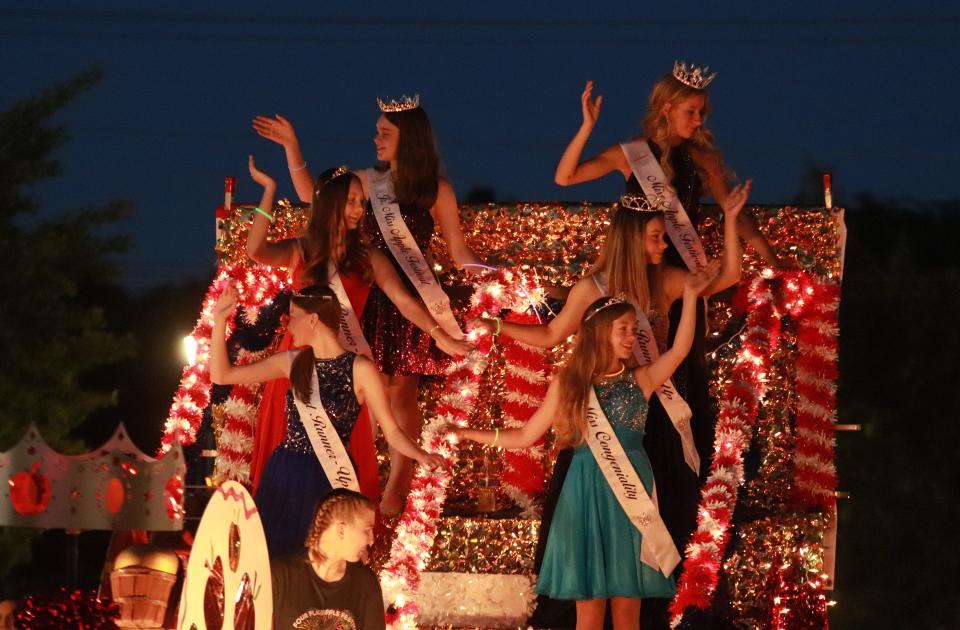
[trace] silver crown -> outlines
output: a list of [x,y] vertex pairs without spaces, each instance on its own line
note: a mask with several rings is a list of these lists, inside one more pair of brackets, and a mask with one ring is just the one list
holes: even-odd
[[709,67],[700,68],[692,64],[688,66],[685,61],[677,60],[674,65],[673,76],[679,81],[690,87],[700,90],[705,89],[716,77],[718,73],[709,74]]
[[619,304],[629,303],[624,293],[619,293],[615,296],[607,297],[605,302],[590,313],[583,319],[584,323],[590,320],[591,318],[604,309]]
[[413,96],[409,97],[403,94],[399,100],[393,99],[389,101],[384,101],[378,97],[377,100],[379,107],[382,112],[399,112],[406,111],[418,108],[420,104],[420,97],[418,93]]
[[625,194],[620,197],[619,207],[639,212],[658,212],[662,211],[664,199],[658,195],[652,202],[644,194]]

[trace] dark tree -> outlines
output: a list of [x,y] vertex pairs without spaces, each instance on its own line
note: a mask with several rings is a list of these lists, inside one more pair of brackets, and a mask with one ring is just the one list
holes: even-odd
[[[116,391],[89,386],[87,376],[100,367],[118,362],[134,353],[132,338],[110,331],[96,296],[116,282],[118,273],[113,257],[127,248],[127,238],[105,233],[129,214],[130,205],[119,201],[55,216],[42,216],[30,189],[62,171],[54,152],[69,139],[65,129],[50,119],[73,99],[100,79],[100,72],[94,69],[16,104],[0,114],[0,322],[0,448],[9,448],[19,439],[30,422],[36,423],[49,444],[65,453],[86,448],[76,430],[93,412],[115,403]],[[0,579],[29,555],[29,531],[1,528],[0,533]]]

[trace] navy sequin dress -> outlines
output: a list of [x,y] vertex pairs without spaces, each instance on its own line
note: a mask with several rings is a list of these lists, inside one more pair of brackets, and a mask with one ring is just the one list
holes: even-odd
[[[264,468],[255,498],[265,533],[270,557],[276,557],[302,550],[317,503],[332,487],[306,433],[293,398],[293,388],[289,388],[286,401],[287,433],[283,441],[271,454]],[[315,359],[321,402],[345,447],[349,452],[349,441],[361,407],[355,395],[353,379],[353,366],[356,355],[346,352],[336,357],[328,359]]]
[[[361,321],[362,330],[371,347],[373,358],[380,373],[391,375],[438,375],[443,373],[449,362],[448,357],[437,348],[430,336],[405,318],[382,290],[375,283],[371,288]],[[401,204],[400,212],[417,245],[430,263],[429,247],[435,225],[430,209]],[[393,255],[384,238],[372,209],[369,204],[363,220],[362,230],[369,245],[386,255],[393,265],[409,293],[419,300],[418,293]]]

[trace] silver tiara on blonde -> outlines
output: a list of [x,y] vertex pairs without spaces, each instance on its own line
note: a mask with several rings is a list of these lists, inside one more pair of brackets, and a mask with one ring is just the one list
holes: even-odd
[[700,68],[692,64],[688,65],[683,60],[677,60],[674,65],[673,76],[682,83],[692,88],[700,90],[705,89],[716,77],[718,73],[709,74],[709,67]]
[[620,197],[619,207],[639,212],[662,212],[663,198],[658,196],[651,202],[644,194],[625,194]]
[[595,315],[604,309],[619,304],[629,303],[624,293],[619,293],[615,296],[609,297],[606,298],[604,303],[588,314],[583,320],[584,323],[590,320]]
[[400,100],[392,99],[389,101],[384,101],[378,97],[377,100],[379,107],[382,112],[400,112],[415,109],[420,106],[420,97],[418,93],[411,97],[404,95],[401,96]]

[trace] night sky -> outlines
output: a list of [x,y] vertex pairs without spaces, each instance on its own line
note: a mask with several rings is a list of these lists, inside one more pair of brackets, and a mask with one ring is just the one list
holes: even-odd
[[237,175],[239,202],[258,201],[260,193],[245,172],[249,152],[280,181],[280,195],[292,195],[281,148],[257,137],[248,124],[253,115],[280,113],[294,121],[312,171],[344,162],[358,168],[372,163],[376,97],[418,92],[434,124],[449,175],[462,198],[474,187],[493,187],[500,198],[531,200],[613,200],[623,188],[618,175],[590,185],[561,189],[553,185],[553,172],[563,148],[580,124],[579,93],[588,78],[605,97],[601,119],[587,148],[588,155],[638,132],[650,86],[680,57],[720,72],[710,89],[714,112],[708,122],[729,165],[742,177],[755,178],[753,202],[782,203],[791,200],[810,164],[830,167],[841,202],[857,192],[928,199],[957,198],[960,126],[957,118],[960,12],[953,2],[920,1],[908,3],[860,0],[819,6],[814,3],[716,3],[712,7],[672,4],[671,12],[645,13],[645,1],[615,4],[538,2],[266,3],[240,2],[186,6],[182,3],[77,2],[5,3],[0,10],[1,108],[98,64],[106,79],[72,103],[58,118],[74,138],[59,154],[65,174],[36,189],[48,214],[119,198],[134,201],[137,215],[123,226],[135,245],[123,262],[131,289],[212,275],[213,211],[222,199],[223,176]]

